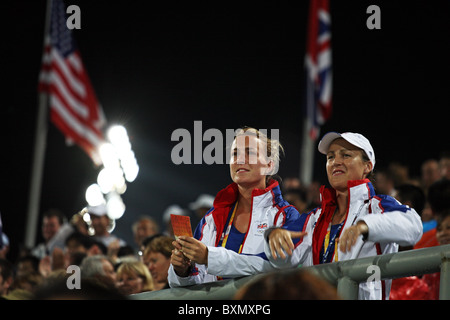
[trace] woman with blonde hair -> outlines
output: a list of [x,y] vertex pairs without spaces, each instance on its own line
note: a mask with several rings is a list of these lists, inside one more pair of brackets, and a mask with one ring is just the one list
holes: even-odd
[[217,193],[213,206],[200,221],[194,233],[194,237],[181,236],[175,241],[168,275],[169,285],[175,287],[220,280],[224,277],[230,278],[244,276],[274,270],[264,253],[264,231],[268,228],[275,226],[290,230],[297,231],[296,227],[302,225],[298,220],[300,216],[297,210],[282,198],[279,183],[273,178],[276,173],[279,162],[279,151],[282,147],[277,140],[269,138],[260,131],[253,128],[246,127],[237,131],[235,138],[231,146],[229,170],[233,183]]
[[120,264],[117,270],[117,286],[120,293],[126,295],[134,294],[148,291],[152,291],[154,289],[153,280],[151,275],[147,267],[143,262],[136,260],[137,261],[131,260],[133,261],[125,261]]

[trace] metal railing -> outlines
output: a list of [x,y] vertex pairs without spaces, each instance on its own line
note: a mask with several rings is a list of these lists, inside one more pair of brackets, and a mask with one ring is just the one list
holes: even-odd
[[[367,269],[371,266],[378,266],[380,273],[380,280],[389,279],[440,272],[440,283],[439,300],[450,300],[450,245],[427,248],[414,250],[344,261],[313,266],[303,268],[321,277],[337,287],[338,294],[345,299],[358,299],[358,284],[366,281],[371,274]],[[211,299],[222,300],[228,300],[233,298],[237,290],[263,274],[185,287],[167,289],[151,292],[146,292],[129,296],[131,299],[144,300],[207,300]]]

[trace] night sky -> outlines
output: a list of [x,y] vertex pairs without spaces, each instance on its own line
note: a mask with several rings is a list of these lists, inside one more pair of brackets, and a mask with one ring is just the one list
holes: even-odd
[[[151,215],[160,222],[163,211],[173,203],[186,208],[201,193],[215,194],[231,182],[228,165],[174,165],[171,160],[171,150],[178,143],[171,141],[171,133],[178,128],[185,128],[193,134],[195,120],[202,121],[203,132],[212,127],[223,131],[247,125],[262,129],[278,129],[286,155],[281,160],[279,174],[282,178],[299,175],[302,122],[303,80],[308,1],[287,2],[244,2],[208,2],[186,5],[158,4],[141,1],[69,1],[64,3],[78,5],[81,10],[81,29],[74,32],[82,58],[109,125],[122,123],[126,128],[140,168],[139,175],[122,197],[127,207],[114,232],[132,245],[131,224],[141,214]],[[412,176],[420,175],[420,163],[429,158],[437,158],[442,151],[450,148],[448,129],[449,56],[450,1],[342,1],[330,0],[332,28],[333,76],[333,115],[322,128],[320,136],[329,131],[350,131],[362,133],[372,142],[377,158],[376,169],[387,166],[392,160],[408,164]],[[37,111],[37,85],[42,53],[46,0],[2,3],[2,52],[3,88],[1,113],[2,175],[2,195],[0,205],[4,232],[11,238],[11,258],[24,240],[25,225]],[[55,207],[61,209],[69,218],[86,205],[84,194],[87,187],[95,182],[99,170],[78,146],[67,146],[61,132],[49,123],[40,211]],[[368,30],[366,7],[375,3],[381,8],[381,30]],[[326,184],[324,155],[315,152],[314,178]]]

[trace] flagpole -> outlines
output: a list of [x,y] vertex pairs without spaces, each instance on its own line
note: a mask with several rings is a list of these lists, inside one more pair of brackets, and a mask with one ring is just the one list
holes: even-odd
[[306,87],[304,99],[303,114],[304,115],[301,151],[300,156],[300,173],[299,177],[302,185],[306,187],[311,184],[313,175],[314,159],[315,148],[314,147],[315,141],[311,133],[313,129],[315,113],[314,108],[316,108],[314,96],[314,89],[310,80],[310,77],[307,58],[305,58],[305,87]]
[[311,184],[313,176],[314,160],[314,155],[315,151],[314,144],[315,141],[310,137],[310,132],[311,126],[310,122],[306,116],[304,120],[301,151],[300,158],[300,180],[302,185],[306,187]]
[[[35,242],[40,208],[41,189],[44,166],[46,144],[48,127],[48,94],[46,93],[40,92],[38,96],[38,109],[35,134],[34,149],[31,171],[31,176],[29,194],[28,205],[24,243],[27,249],[35,246]],[[51,0],[47,0],[47,6],[44,33],[44,49],[45,47],[45,37],[49,34],[51,9]]]

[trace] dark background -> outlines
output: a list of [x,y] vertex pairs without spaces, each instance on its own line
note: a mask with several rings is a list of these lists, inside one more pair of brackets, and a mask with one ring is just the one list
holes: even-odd
[[[201,193],[215,194],[231,182],[227,165],[174,165],[169,157],[176,142],[171,142],[171,133],[178,128],[185,128],[193,134],[194,120],[202,120],[203,129],[216,128],[223,132],[246,125],[262,129],[278,128],[286,155],[282,158],[279,173],[282,178],[299,175],[300,153],[302,134],[303,64],[305,52],[308,1],[286,2],[202,2],[194,4],[158,4],[141,1],[69,1],[65,5],[76,4],[81,8],[81,30],[73,30],[86,68],[109,125],[117,123],[126,126],[140,169],[139,175],[122,196],[127,208],[123,217],[117,221],[115,233],[133,245],[130,225],[140,214],[149,214],[161,222],[161,214],[171,203],[186,207]],[[419,176],[421,163],[428,158],[438,158],[441,152],[449,148],[448,124],[449,60],[450,1],[342,1],[330,0],[332,28],[333,78],[333,115],[322,128],[320,136],[329,131],[350,131],[362,133],[372,142],[377,158],[376,169],[386,166],[392,160],[409,165],[411,176]],[[17,1],[1,4],[3,87],[1,112],[2,188],[0,207],[4,232],[11,238],[11,255],[12,260],[24,239],[37,107],[37,85],[42,53],[46,1]],[[49,123],[40,210],[57,207],[70,217],[86,205],[84,196],[86,188],[95,181],[99,170],[78,146],[67,147],[62,133]],[[380,5],[382,30],[368,30],[366,8],[372,4]],[[324,155],[315,152],[314,179],[326,184]],[[39,228],[37,241],[41,241]]]

